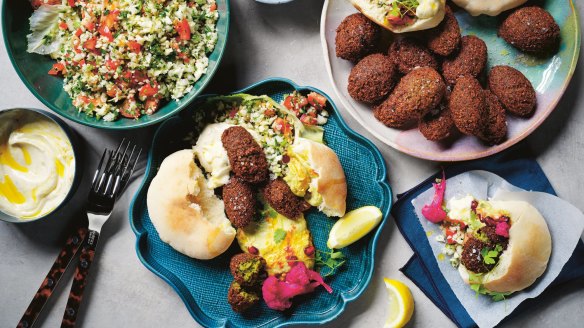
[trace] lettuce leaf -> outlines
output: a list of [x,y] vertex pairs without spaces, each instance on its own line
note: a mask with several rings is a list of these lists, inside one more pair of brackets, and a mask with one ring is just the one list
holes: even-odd
[[27,51],[30,53],[37,53],[43,55],[47,55],[56,52],[59,48],[62,41],[56,38],[51,38],[51,34],[58,28],[59,14],[67,10],[67,6],[61,5],[43,5],[34,12],[29,19],[31,34],[27,35],[28,46]]

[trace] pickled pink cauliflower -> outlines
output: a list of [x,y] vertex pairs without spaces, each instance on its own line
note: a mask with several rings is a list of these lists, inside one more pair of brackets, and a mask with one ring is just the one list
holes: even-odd
[[280,311],[284,311],[292,306],[291,299],[296,296],[313,292],[315,288],[321,285],[330,293],[332,293],[332,288],[324,282],[322,277],[316,272],[308,269],[303,262],[297,262],[286,275],[284,282],[273,276],[268,277],[264,282],[262,288],[262,292],[264,300],[269,308]]
[[442,207],[444,200],[444,195],[446,187],[446,180],[444,170],[442,180],[438,183],[432,183],[435,190],[435,193],[431,204],[427,204],[423,206],[422,212],[423,216],[428,220],[433,223],[439,223],[443,221],[447,216],[447,214]]

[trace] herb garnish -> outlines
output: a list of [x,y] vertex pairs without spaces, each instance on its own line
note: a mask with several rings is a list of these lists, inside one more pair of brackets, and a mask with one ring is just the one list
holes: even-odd
[[[331,250],[327,251],[316,250],[315,263],[323,277],[334,275],[336,272],[346,261],[344,254],[340,251]],[[329,268],[324,273],[322,269],[325,268]]]
[[497,263],[496,262],[496,260],[495,260],[503,249],[502,245],[497,244],[495,248],[496,249],[490,249],[486,247],[481,250],[481,255],[483,258],[483,262],[488,265]]
[[274,242],[277,244],[281,243],[285,238],[287,233],[286,232],[286,231],[280,228],[278,229],[276,229],[274,233]]
[[494,302],[504,301],[508,295],[512,294],[512,292],[496,292],[490,291],[483,286],[482,282],[482,274],[474,274],[469,271],[469,281],[471,289],[476,292],[477,298],[479,294],[487,295],[491,297]]

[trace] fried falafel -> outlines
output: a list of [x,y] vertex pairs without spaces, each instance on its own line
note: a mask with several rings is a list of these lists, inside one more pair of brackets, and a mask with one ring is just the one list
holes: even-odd
[[479,135],[479,138],[491,145],[501,144],[505,140],[507,133],[507,123],[505,110],[496,96],[489,90],[484,90],[485,96],[485,102],[488,114],[487,122],[483,129]]
[[381,34],[381,28],[370,20],[364,15],[360,13],[356,13],[346,17],[339,25],[336,30],[335,44],[336,48],[336,56],[343,59],[356,63],[365,56],[375,51],[376,46]]
[[423,67],[412,70],[412,72],[403,77],[390,95],[388,99],[374,108],[374,116],[385,125],[392,128],[405,129],[411,127],[416,123],[426,114],[439,105],[445,93],[446,87],[440,75],[435,69],[428,67]]
[[269,177],[268,164],[265,153],[261,147],[254,139],[252,135],[244,128],[240,126],[234,126],[228,128],[222,133],[221,140],[224,147],[228,155],[230,165],[235,176],[248,183],[255,184],[261,183],[267,181]]
[[481,253],[482,250],[489,247],[489,244],[478,239],[474,237],[470,237],[468,241],[463,245],[463,250],[461,256],[461,263],[469,270],[475,273],[485,273],[491,271],[495,264],[486,264]]
[[484,92],[478,80],[471,76],[466,75],[458,79],[450,96],[449,107],[455,124],[458,130],[467,135],[478,135],[482,130],[487,121],[487,112]]
[[487,53],[487,47],[484,41],[475,36],[466,35],[462,38],[459,52],[451,58],[447,58],[443,61],[442,70],[444,78],[449,85],[454,85],[460,76],[468,75],[477,78],[486,67],[488,54]]
[[438,61],[428,49],[418,41],[412,38],[403,38],[392,43],[389,49],[388,53],[396,65],[400,73],[404,74],[404,75],[409,73],[414,69],[420,67],[429,67],[438,70]]
[[430,141],[441,141],[446,140],[459,134],[459,132],[456,127],[452,118],[452,115],[448,106],[449,97],[449,93],[447,90],[446,94],[439,107],[427,114],[421,119],[418,127],[423,136]]
[[461,31],[457,19],[449,6],[446,5],[445,16],[442,22],[436,27],[427,31],[424,31],[424,35],[426,40],[428,49],[437,55],[445,57],[450,55],[459,47],[461,39]]
[[507,42],[516,48],[524,52],[534,54],[545,54],[557,51],[560,41],[560,28],[550,13],[540,7],[534,6],[519,8],[504,20],[499,29],[498,34],[501,37]]
[[240,313],[244,312],[253,306],[259,303],[260,297],[260,293],[254,289],[250,289],[242,287],[237,281],[233,281],[230,286],[228,291],[227,298],[228,303],[229,303],[234,311]]
[[488,86],[490,90],[499,100],[507,111],[519,117],[529,117],[535,112],[537,100],[536,93],[531,83],[521,72],[514,68],[507,66],[496,66],[491,69],[488,78]]
[[271,181],[266,185],[262,191],[264,197],[270,206],[279,213],[290,219],[298,218],[302,213],[312,207],[304,199],[297,196],[293,193],[287,183],[282,178],[278,178]]
[[250,185],[242,181],[236,177],[232,177],[228,183],[223,187],[222,194],[226,214],[234,227],[239,228],[243,228],[249,224],[253,219],[253,218],[256,213],[256,202],[253,190]]
[[230,263],[230,270],[236,282],[242,286],[247,287],[259,287],[266,278],[267,278],[266,263],[265,259],[258,255],[247,253],[240,253],[232,257]]
[[352,69],[348,79],[348,91],[351,97],[358,101],[373,104],[377,103],[387,97],[395,85],[397,74],[397,70],[394,63],[389,56],[377,53],[369,55],[364,58],[355,65]]

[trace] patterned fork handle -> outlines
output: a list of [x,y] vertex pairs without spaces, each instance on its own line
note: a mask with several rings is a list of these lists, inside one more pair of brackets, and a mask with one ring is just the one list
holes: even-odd
[[94,230],[89,230],[87,237],[83,244],[79,261],[76,269],[72,286],[61,325],[61,328],[73,328],[76,323],[78,312],[82,299],[87,280],[88,273],[94,258],[96,248],[100,233]]
[[87,228],[80,228],[68,238],[59,255],[38,290],[23,316],[17,326],[17,328],[25,328],[32,327],[50,296],[51,296],[59,281],[65,271],[72,260],[78,252],[84,240],[87,233]]

